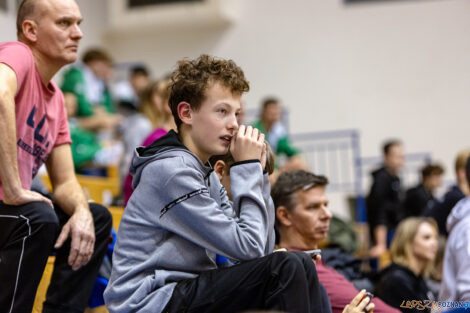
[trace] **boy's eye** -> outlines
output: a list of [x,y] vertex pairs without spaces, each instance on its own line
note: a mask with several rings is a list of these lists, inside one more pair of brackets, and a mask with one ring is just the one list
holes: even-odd
[[225,109],[219,109],[219,112],[223,114],[226,114],[227,112],[227,110]]

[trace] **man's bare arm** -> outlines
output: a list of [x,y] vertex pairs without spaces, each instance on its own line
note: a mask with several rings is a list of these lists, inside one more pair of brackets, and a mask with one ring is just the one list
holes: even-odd
[[83,209],[88,211],[89,209],[88,203],[82,189],[77,180],[75,175],[71,150],[70,145],[64,144],[53,148],[46,162],[47,171],[50,178],[53,190],[53,196],[54,200],[68,215],[72,215],[77,210]]
[[371,248],[370,253],[370,255],[374,257],[378,257],[384,253],[387,249],[387,227],[384,225],[378,225],[373,229],[373,233],[375,241],[375,246]]
[[65,213],[71,216],[69,220],[63,227],[55,246],[57,248],[61,246],[70,235],[71,239],[71,248],[68,261],[69,265],[75,270],[84,265],[89,261],[93,252],[95,239],[94,224],[92,216],[86,199],[82,189],[77,180],[75,175],[70,145],[64,144],[54,148],[46,161],[47,170],[52,184],[54,201],[63,209]]
[[7,64],[0,63],[0,134],[3,134],[0,144],[0,178],[2,183],[3,193],[3,202],[12,205],[19,205],[35,201],[43,201],[48,203],[52,206],[51,201],[38,193],[23,189],[19,175],[16,140],[17,140],[15,117],[15,97],[17,90],[17,78],[15,73]]

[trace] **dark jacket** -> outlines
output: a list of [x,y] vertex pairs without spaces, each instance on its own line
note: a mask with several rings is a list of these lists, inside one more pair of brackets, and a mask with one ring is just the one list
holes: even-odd
[[405,212],[405,217],[418,216],[423,216],[429,213],[435,206],[439,204],[438,200],[425,188],[423,184],[420,184],[416,186],[407,190],[404,204]]
[[368,198],[367,196],[367,209],[368,221],[371,232],[377,225],[385,225],[389,229],[395,229],[402,217],[403,211],[401,203],[401,195],[400,180],[398,176],[393,175],[384,167],[372,172],[373,182]]
[[436,206],[430,211],[429,216],[433,217],[436,221],[438,225],[439,229],[439,233],[447,236],[446,223],[448,217],[452,209],[457,203],[459,201],[465,197],[465,196],[461,189],[457,185],[453,185],[444,196],[443,202]]
[[419,300],[424,305],[424,300],[434,300],[432,294],[428,288],[422,276],[417,276],[409,269],[403,266],[393,263],[382,271],[380,281],[375,290],[377,296],[381,298],[385,302],[391,306],[399,309],[403,312],[410,313],[417,313],[430,312],[430,309],[417,306],[413,308],[405,308],[407,301]]

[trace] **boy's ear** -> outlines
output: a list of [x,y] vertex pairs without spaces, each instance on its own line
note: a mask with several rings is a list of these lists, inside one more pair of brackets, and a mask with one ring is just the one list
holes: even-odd
[[177,109],[178,115],[181,121],[185,124],[192,125],[192,112],[191,105],[187,102],[183,102],[185,101],[178,103]]
[[218,160],[214,165],[213,167],[215,172],[220,180],[222,180],[223,175],[224,177],[226,165],[224,161],[220,160]]
[[283,226],[291,226],[292,224],[290,217],[291,217],[290,213],[289,212],[285,206],[280,206],[276,208],[276,217],[278,220],[282,225]]

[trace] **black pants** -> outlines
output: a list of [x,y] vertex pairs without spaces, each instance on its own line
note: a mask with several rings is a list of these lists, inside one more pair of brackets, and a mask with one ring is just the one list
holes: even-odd
[[249,261],[232,267],[218,269],[201,273],[197,278],[185,280],[178,283],[168,304],[163,312],[167,313],[186,312],[223,313],[238,312],[249,310],[276,310],[295,313],[323,312],[322,307],[322,295],[315,267],[310,257],[302,252],[276,252],[262,258]]
[[[37,288],[43,273],[48,257],[54,251],[53,246],[61,229],[69,217],[57,206],[53,209],[45,202],[34,202],[18,206],[7,205],[0,201],[0,312],[11,313],[31,313]],[[88,264],[73,272],[67,261],[70,250],[70,237],[60,249],[55,250],[56,258],[54,269],[44,305],[43,312],[83,312],[87,305],[96,276],[107,248],[112,221],[111,215],[106,208],[100,205],[91,203],[90,208],[94,221],[96,241],[93,254]]]

